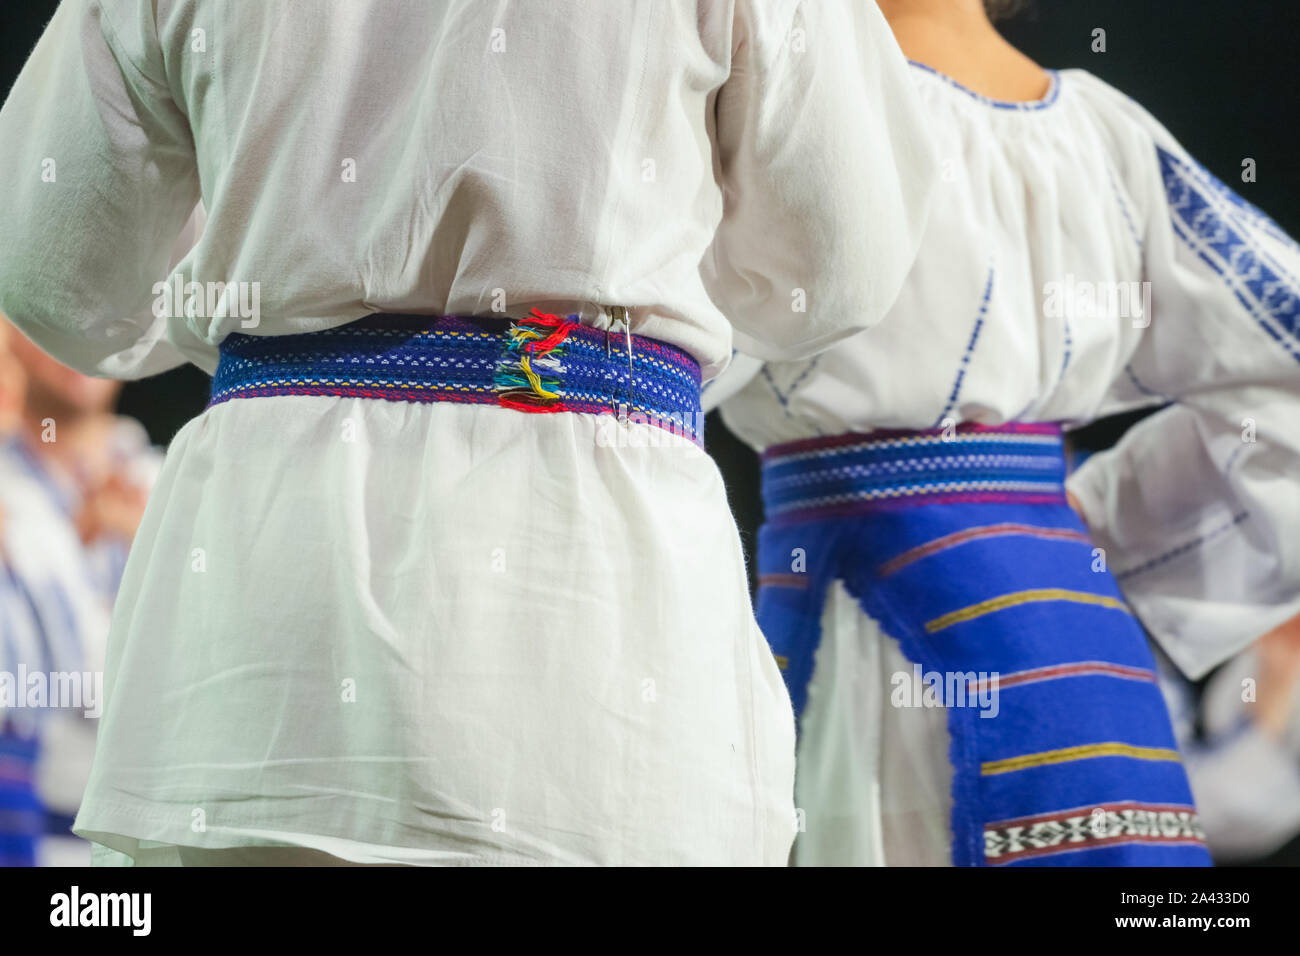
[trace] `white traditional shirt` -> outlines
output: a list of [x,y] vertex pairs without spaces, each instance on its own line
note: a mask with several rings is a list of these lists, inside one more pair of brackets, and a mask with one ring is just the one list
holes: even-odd
[[[501,3],[302,0],[289,4],[192,0],[65,0],[18,81],[0,119],[0,307],[35,341],[82,371],[133,377],[178,364],[182,354],[212,372],[220,340],[232,330],[271,335],[333,327],[373,312],[522,315],[534,306],[603,323],[602,305],[629,306],[634,331],[686,348],[713,375],[730,356],[732,327],[754,355],[805,354],[877,321],[896,295],[924,225],[934,163],[894,41],[875,5],[769,0]],[[176,271],[184,281],[236,283],[226,317],[212,318],[216,297],[191,316],[154,286],[168,271],[167,253],[200,197],[209,212],[207,231]]]
[[915,264],[887,321],[812,358],[763,364],[742,358],[706,395],[733,429],[757,449],[793,439],[883,428],[923,429],[954,422],[1048,421],[1076,425],[1139,406],[1171,403],[1128,433],[1117,448],[1091,457],[1070,480],[1089,527],[1135,612],[1185,673],[1197,678],[1300,610],[1300,341],[1300,249],[1269,220],[1209,174],[1137,103],[1083,70],[1053,72],[1050,90],[1040,102],[1002,103],[980,97],[923,65],[912,70],[938,143],[944,182]]

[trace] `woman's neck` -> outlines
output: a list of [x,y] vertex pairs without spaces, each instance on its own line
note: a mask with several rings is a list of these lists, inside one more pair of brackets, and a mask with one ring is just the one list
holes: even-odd
[[981,0],[877,0],[905,56],[951,77],[971,90],[994,99],[1013,101],[1033,101],[1045,96],[1051,84],[1050,76],[1039,66],[1004,39],[989,20]]

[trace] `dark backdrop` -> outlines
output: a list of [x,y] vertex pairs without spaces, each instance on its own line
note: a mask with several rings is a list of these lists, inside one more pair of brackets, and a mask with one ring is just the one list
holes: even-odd
[[[1289,233],[1300,234],[1297,110],[1300,105],[1300,77],[1296,76],[1295,39],[1300,33],[1300,2],[1292,0],[1037,0],[1028,12],[1002,26],[1015,44],[1046,66],[1087,68],[1127,92],[1148,107],[1210,170],[1274,216]],[[122,395],[121,410],[142,420],[155,441],[163,445],[206,404],[208,378],[192,367],[128,385]],[[761,518],[755,456],[731,436],[714,414],[708,425],[708,446],[723,470],[747,550],[753,547],[755,529]],[[57,3],[52,0],[4,0],[0,8],[0,87],[6,92]],[[1095,424],[1075,437],[1084,448],[1106,447],[1128,425],[1129,418]],[[1248,155],[1258,161],[1258,182],[1240,183],[1240,163]],[[1091,53],[1092,33],[1097,27],[1107,30],[1107,53]],[[293,2],[289,0],[242,0],[246,2]]]

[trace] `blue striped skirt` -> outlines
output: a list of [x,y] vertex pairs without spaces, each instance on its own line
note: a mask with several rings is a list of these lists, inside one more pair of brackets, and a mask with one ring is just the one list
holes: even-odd
[[[920,691],[946,706],[953,773],[952,851],[954,865],[1206,865],[1210,863],[1147,641],[1064,493],[1066,466],[1060,429],[1052,425],[1011,424],[916,432],[877,432],[808,440],[767,449],[762,478],[767,520],[760,534],[758,618],[787,680],[797,712],[805,705],[828,587],[839,579],[867,614],[894,638],[920,675]],[[917,675],[894,675],[899,691]]]

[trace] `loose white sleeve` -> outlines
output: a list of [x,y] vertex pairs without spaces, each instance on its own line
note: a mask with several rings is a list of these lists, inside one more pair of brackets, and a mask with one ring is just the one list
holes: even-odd
[[894,302],[915,256],[928,215],[936,164],[908,67],[875,3],[738,2],[736,9],[732,77],[718,93],[715,119],[724,213],[715,241],[702,266],[710,294],[734,325],[736,349],[762,359],[802,359],[880,320]]
[[722,373],[704,384],[701,394],[702,409],[706,412],[713,411],[739,392],[757,375],[761,372],[764,362],[739,352],[733,351],[730,361]]
[[1146,206],[1143,251],[1151,302],[1150,324],[1137,339],[1122,387],[1171,404],[1129,431],[1115,448],[1090,458],[1070,480],[1098,546],[1104,547],[1129,604],[1183,672],[1195,680],[1300,610],[1300,300],[1300,250],[1277,226],[1198,165],[1155,120],[1130,103],[1149,144],[1127,172],[1131,191]]
[[85,373],[118,377],[149,375],[181,363],[181,355],[165,342],[166,320],[153,315],[154,284],[166,279],[173,251],[199,200],[198,176],[188,121],[169,90],[156,39],[139,30],[116,33],[112,13],[128,10],[133,0],[63,0],[0,111],[0,226],[0,309],[35,343],[61,361]]

